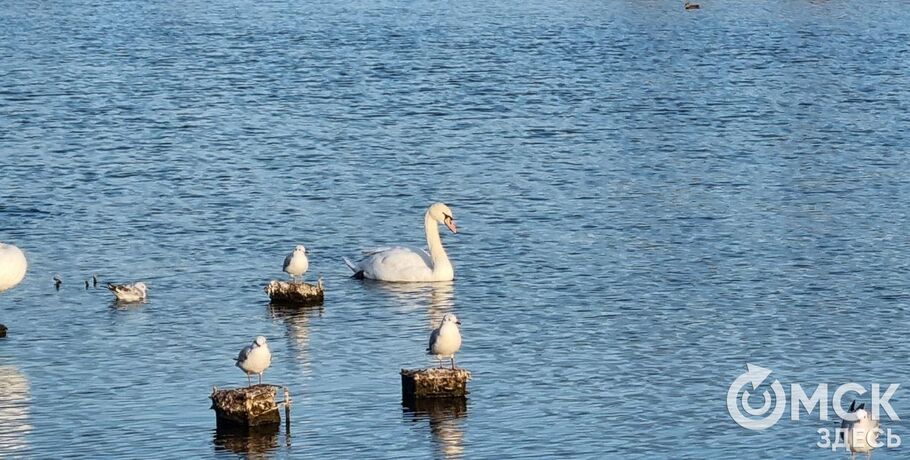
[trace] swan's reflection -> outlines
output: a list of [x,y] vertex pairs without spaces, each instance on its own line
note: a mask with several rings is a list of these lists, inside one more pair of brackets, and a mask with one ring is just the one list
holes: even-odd
[[5,365],[0,365],[0,458],[9,458],[22,456],[26,447],[26,437],[33,428],[29,423],[29,413],[30,393],[27,379],[22,375],[16,367]]
[[272,304],[270,303],[268,307],[270,317],[277,319],[281,319],[287,326],[289,335],[297,352],[297,356],[303,364],[310,363],[307,355],[309,339],[309,325],[312,318],[318,316],[322,316],[324,309],[323,305],[315,306],[299,307],[280,304]]
[[463,440],[464,436],[463,425],[467,412],[467,400],[463,398],[438,398],[424,400],[408,401],[403,404],[403,414],[406,420],[414,422],[428,421],[431,437],[439,452],[441,458],[450,459],[457,459],[462,458],[464,449]]
[[216,451],[225,450],[238,454],[248,459],[259,459],[272,458],[269,454],[278,447],[278,438],[280,430],[280,425],[272,425],[261,427],[255,427],[245,428],[219,425],[215,431],[213,443]]
[[454,305],[454,282],[414,283],[389,283],[370,281],[363,281],[367,289],[377,290],[392,296],[396,299],[396,303],[408,309],[426,308],[428,321],[427,325],[430,330],[435,329],[439,324],[444,314],[451,312]]

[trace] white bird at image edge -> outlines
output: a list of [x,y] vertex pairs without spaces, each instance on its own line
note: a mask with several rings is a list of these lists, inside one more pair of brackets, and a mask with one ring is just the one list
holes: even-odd
[[27,261],[23,252],[16,246],[9,244],[0,243],[0,293],[17,285],[24,278],[27,267]]

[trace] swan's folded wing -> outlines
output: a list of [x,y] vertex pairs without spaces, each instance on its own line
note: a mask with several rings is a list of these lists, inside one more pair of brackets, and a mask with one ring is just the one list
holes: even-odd
[[393,280],[401,280],[418,279],[426,276],[426,272],[431,271],[432,263],[429,254],[420,249],[405,247],[391,247],[382,251],[374,252],[358,264],[359,268],[364,271],[366,277],[374,279]]
[[405,268],[410,266],[421,267],[426,267],[431,266],[432,262],[428,252],[418,248],[399,246],[401,247],[393,247],[383,251],[375,253],[369,257],[381,264],[390,267]]
[[396,249],[403,248],[400,246],[388,246],[384,247],[379,247],[370,249],[366,249],[361,251],[361,255],[365,258],[373,255],[379,253]]

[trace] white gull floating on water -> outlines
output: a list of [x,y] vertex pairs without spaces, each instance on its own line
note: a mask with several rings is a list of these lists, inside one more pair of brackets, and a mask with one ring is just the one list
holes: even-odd
[[442,367],[442,359],[447,357],[451,359],[451,367],[455,370],[454,355],[460,348],[462,340],[458,326],[460,323],[454,314],[448,313],[443,316],[439,327],[433,330],[430,336],[428,348],[427,349],[428,355],[435,355],[436,359],[440,361],[440,367]]
[[259,374],[259,383],[262,384],[262,373],[270,366],[271,360],[271,353],[267,344],[267,339],[263,336],[257,336],[252,343],[241,350],[236,359],[236,366],[245,372],[248,378],[248,385],[252,386],[250,375]]
[[107,287],[114,295],[117,301],[124,302],[134,302],[145,301],[147,294],[147,288],[144,282],[138,282],[133,284],[120,284],[120,285],[109,283]]
[[9,289],[17,285],[24,278],[27,267],[27,261],[23,252],[16,246],[9,244],[0,243],[0,292]]
[[878,439],[880,433],[879,428],[879,421],[874,419],[864,408],[865,403],[861,403],[858,407],[855,406],[856,400],[852,401],[848,412],[855,420],[843,420],[841,426],[841,439],[848,450],[854,452],[869,453],[879,444]]
[[284,259],[283,270],[290,275],[295,280],[298,276],[302,276],[308,269],[308,259],[306,255],[306,248],[302,245],[297,245],[293,251]]

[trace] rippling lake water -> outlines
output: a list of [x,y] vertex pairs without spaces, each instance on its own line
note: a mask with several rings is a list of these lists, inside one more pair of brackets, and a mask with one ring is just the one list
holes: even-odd
[[[10,1],[0,14],[0,238],[25,250],[31,263],[24,283],[0,295],[0,321],[11,329],[0,343],[0,457],[179,458],[217,457],[406,458],[602,457],[648,458],[840,458],[846,454],[816,447],[819,429],[837,426],[814,413],[755,433],[734,424],[725,406],[726,390],[751,362],[773,370],[772,379],[808,385],[907,383],[908,261],[910,18],[905,2],[703,2],[701,11],[687,12],[676,1],[333,2]],[[250,436],[217,433],[207,397],[211,388],[246,384],[232,362],[238,350],[259,333],[268,337],[274,354],[265,380],[288,385],[294,398],[291,431]],[[390,243],[422,244],[422,211],[437,199],[451,205],[461,232],[442,236],[458,278],[452,284],[393,286],[352,281],[341,257]],[[457,362],[473,372],[468,403],[415,412],[401,406],[399,368],[431,365],[423,352],[431,326],[446,312],[458,313],[465,341]],[[310,276],[322,275],[328,290],[322,309],[272,309],[262,289],[296,243],[310,248]],[[106,290],[82,288],[93,272],[105,281],[145,280],[151,288],[147,305],[115,306]],[[910,401],[901,388],[891,400],[897,414],[910,417]],[[905,458],[904,447],[877,449],[874,458]],[[883,427],[910,437],[903,422],[883,420]],[[65,282],[57,293],[50,278],[59,272]]]

